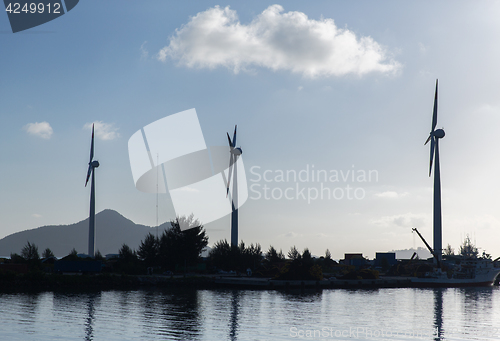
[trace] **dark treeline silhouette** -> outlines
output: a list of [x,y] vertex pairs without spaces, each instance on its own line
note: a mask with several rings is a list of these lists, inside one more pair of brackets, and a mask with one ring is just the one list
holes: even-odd
[[[208,246],[208,238],[202,224],[191,215],[190,217],[179,217],[171,222],[171,228],[164,230],[159,237],[149,232],[140,243],[139,247],[136,251],[124,243],[119,250],[117,257],[105,259],[98,250],[94,258],[79,258],[74,248],[70,254],[61,259],[67,261],[89,261],[94,260],[101,261],[103,265],[102,272],[110,272],[131,275],[158,274],[165,274],[169,275],[190,272],[220,274],[228,273],[288,280],[298,279],[303,280],[321,280],[323,276],[344,275],[350,272],[349,268],[332,260],[330,251],[327,249],[324,256],[314,259],[307,247],[301,252],[293,245],[285,256],[282,250],[277,250],[271,245],[267,252],[263,252],[260,243],[247,245],[242,240],[238,246],[232,247],[227,240],[221,240],[215,243],[206,259],[201,259],[201,252]],[[40,257],[37,246],[27,241],[20,254],[12,254],[9,263],[25,263],[30,271],[50,270],[47,260],[56,260],[51,250],[46,248]],[[190,226],[188,230],[181,230],[180,226]]]
[[[200,260],[201,251],[208,245],[208,238],[202,224],[192,216],[186,217],[180,217],[171,222],[172,228],[163,231],[162,235],[158,238],[149,233],[141,243],[137,252],[137,257],[148,267],[160,267],[165,271],[175,271],[181,268],[196,266]],[[180,226],[190,226],[189,229],[182,231]]]
[[[118,260],[114,268],[120,272],[134,274],[144,273],[147,268],[153,269],[157,272],[169,272],[180,271],[185,272],[187,268],[196,266],[201,261],[201,252],[208,244],[208,238],[202,224],[192,216],[186,217],[179,217],[175,220],[171,222],[171,228],[162,232],[161,236],[157,237],[150,233],[145,238],[140,244],[139,248],[136,252],[124,244],[120,250]],[[189,229],[181,230],[180,226],[189,226]]]
[[262,253],[261,246],[258,244],[254,245],[252,244],[247,248],[242,240],[238,247],[231,247],[227,241],[228,240],[222,240],[215,243],[214,246],[210,252],[209,259],[210,265],[217,271],[233,271],[246,272],[248,268],[254,270],[261,265],[262,259]]
[[313,258],[310,252],[307,248],[301,254],[294,245],[287,254],[288,260],[280,249],[279,253],[273,246],[270,246],[264,257],[259,244],[253,245],[246,247],[243,241],[236,247],[231,247],[226,240],[222,240],[214,244],[209,256],[209,262],[213,271],[222,272],[233,271],[243,273],[250,269],[253,276],[269,277],[277,279],[286,279],[319,280],[323,278],[323,271],[331,273],[334,267],[337,263],[331,259],[331,252],[327,249],[324,256],[317,258]]

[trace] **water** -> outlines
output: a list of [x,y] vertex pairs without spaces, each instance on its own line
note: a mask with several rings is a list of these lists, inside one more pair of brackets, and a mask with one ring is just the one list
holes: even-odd
[[29,340],[192,340],[431,340],[500,340],[498,322],[500,318],[500,287],[489,288],[453,289],[426,289],[324,290],[320,292],[292,293],[273,291],[227,290],[197,290],[185,289],[145,291],[108,291],[96,293],[57,293],[47,292],[32,294],[0,294],[0,341]]

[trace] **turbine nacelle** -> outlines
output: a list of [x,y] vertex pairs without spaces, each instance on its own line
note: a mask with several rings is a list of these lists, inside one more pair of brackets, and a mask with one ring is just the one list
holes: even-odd
[[231,154],[238,156],[242,154],[242,149],[239,147],[235,148],[232,148],[231,150]]
[[438,129],[434,131],[432,135],[436,138],[444,138],[445,134],[444,130],[442,129]]
[[442,129],[436,129],[438,130],[431,131],[429,135],[429,136],[424,144],[425,146],[430,141],[432,137],[437,138],[444,138],[445,134],[444,130]]
[[89,164],[90,167],[95,168],[99,167],[100,164],[99,163],[97,160],[95,160],[90,163]]

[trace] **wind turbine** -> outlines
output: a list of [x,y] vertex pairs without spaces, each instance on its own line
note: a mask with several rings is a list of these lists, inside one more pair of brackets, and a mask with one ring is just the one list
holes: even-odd
[[238,156],[242,155],[242,150],[240,147],[236,147],[236,140],[237,126],[235,125],[234,133],[232,141],[228,133],[227,134],[230,150],[230,157],[228,178],[227,187],[227,192],[226,196],[230,195],[229,194],[230,183],[232,174],[234,173],[233,189],[231,194],[232,198],[231,202],[232,204],[231,227],[231,246],[238,246],[238,198],[237,175],[237,162]]
[[91,181],[91,192],[90,203],[89,226],[89,232],[88,253],[90,257],[94,257],[95,241],[95,168],[99,167],[99,163],[97,160],[93,160],[94,152],[94,124],[92,127],[91,149],[90,152],[90,160],[88,164],[88,169],[85,186],[87,186],[90,176],[92,176]]
[[434,254],[437,264],[440,264],[442,259],[442,225],[441,202],[440,170],[439,157],[439,140],[445,136],[445,133],[443,129],[435,129],[437,122],[438,92],[438,80],[436,80],[436,86],[431,131],[424,145],[431,141],[430,150],[429,176],[430,178],[434,158],[435,156],[434,169],[434,187],[433,210],[433,245]]

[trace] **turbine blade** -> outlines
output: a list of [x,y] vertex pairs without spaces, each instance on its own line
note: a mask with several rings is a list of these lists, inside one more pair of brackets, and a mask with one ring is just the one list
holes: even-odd
[[434,152],[435,148],[436,140],[433,136],[431,140],[430,157],[429,173],[429,177],[431,176],[432,164],[433,164]]
[[438,100],[438,80],[436,80],[436,84],[435,95],[433,113],[432,123],[432,127],[431,131],[433,132],[434,131],[437,124],[437,118]]
[[432,136],[432,135],[431,133],[424,144],[425,145],[429,142]]
[[86,179],[85,186],[86,187],[93,169],[91,165],[89,163],[89,166]]
[[89,163],[91,163],[93,161],[94,149],[94,125],[93,123],[92,129],[91,146],[90,155],[90,159]]
[[236,145],[236,135],[237,125],[235,125],[235,127],[233,137],[233,147],[237,146]]
[[232,151],[233,145],[231,141],[231,139],[228,133],[227,132],[228,142],[229,140],[229,145]]
[[234,161],[232,160],[236,157],[232,154],[230,154],[230,158],[229,169],[228,175],[227,190],[226,197],[228,196],[230,185],[232,174],[232,170]]

